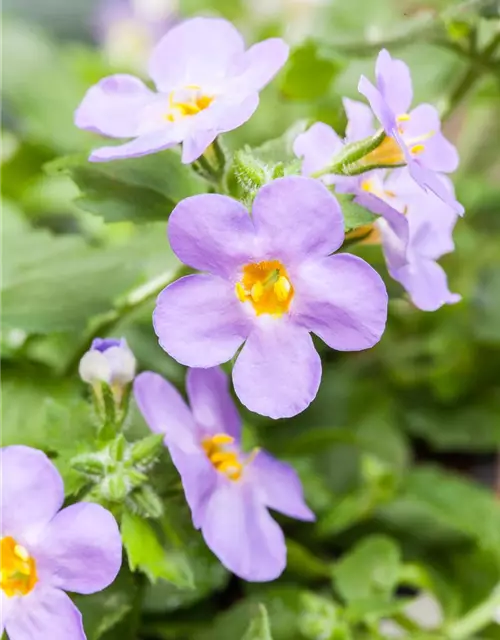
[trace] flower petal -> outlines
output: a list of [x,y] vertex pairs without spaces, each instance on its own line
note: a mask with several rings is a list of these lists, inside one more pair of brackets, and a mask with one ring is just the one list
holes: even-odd
[[118,74],[103,79],[98,83],[89,89],[75,113],[75,123],[77,127],[107,136],[122,138],[134,137],[138,134],[142,110],[151,102],[155,100],[155,94],[140,80],[134,76],[123,74]]
[[376,63],[376,75],[378,88],[391,110],[396,116],[406,114],[411,104],[413,97],[413,92],[411,76],[409,68],[402,60],[393,59],[387,50],[384,49],[379,52]]
[[17,599],[17,602],[13,605],[6,623],[6,631],[10,640],[76,640],[87,640],[83,627],[81,614],[68,596],[62,590],[51,588],[39,588],[35,587],[34,591],[27,596]]
[[198,85],[204,88],[219,81],[227,75],[235,57],[243,53],[245,45],[240,34],[230,22],[222,19],[204,18],[198,17],[184,22],[168,31],[154,49],[149,64],[149,75],[161,91],[168,92],[181,86]]
[[236,394],[242,403],[250,410],[274,418],[291,417],[303,411],[310,404],[317,394],[321,378],[321,361],[307,330],[294,324],[290,321],[267,316],[262,318],[247,340],[233,368],[233,381]]
[[259,91],[271,81],[271,80],[284,65],[288,58],[289,54],[289,47],[283,39],[279,38],[271,38],[251,46],[236,63],[235,76],[238,76],[238,81],[242,89]]
[[131,141],[121,145],[103,147],[93,150],[89,157],[89,161],[94,162],[105,162],[114,160],[139,157],[160,151],[176,145],[181,141],[177,129],[168,129],[145,134],[138,137]]
[[206,271],[225,277],[235,277],[239,269],[242,265],[251,261],[255,235],[253,224],[247,209],[239,202],[226,196],[215,194],[204,194],[189,197],[181,201],[171,213],[168,226],[168,235],[171,247],[179,259],[184,263],[197,270]]
[[432,260],[436,260],[445,254],[454,251],[453,230],[458,218],[454,211],[432,194],[423,196],[421,205],[412,204],[407,215],[410,229],[412,248],[419,256]]
[[451,173],[457,169],[459,162],[458,151],[444,136],[441,132],[441,123],[437,109],[430,104],[422,103],[411,111],[409,120],[403,123],[404,127],[404,140],[410,147],[414,144],[419,144],[422,137],[424,149],[419,153],[418,158],[420,162],[433,171]]
[[393,113],[378,88],[375,87],[366,77],[362,75],[358,84],[358,92],[365,96],[369,103],[372,110],[376,117],[382,125],[387,135],[391,136],[396,124],[396,114]]
[[208,546],[226,567],[241,578],[250,581],[268,581],[276,579],[283,571],[286,565],[286,547],[283,532],[270,515],[265,507],[258,499],[250,484],[229,482],[222,483],[211,497],[206,508],[202,529],[203,536]]
[[233,437],[239,442],[241,434],[241,419],[229,390],[229,380],[226,374],[218,367],[207,369],[189,369],[187,375],[186,388],[195,422],[209,434],[226,433]]
[[302,166],[302,174],[308,176],[324,169],[330,164],[335,154],[341,151],[344,143],[331,126],[321,122],[317,122],[310,127],[307,131],[299,135],[294,141],[293,150],[296,156],[303,159]]
[[21,543],[29,542],[35,539],[38,533],[54,516],[61,507],[64,499],[64,488],[62,479],[56,468],[43,452],[29,447],[16,445],[6,447],[0,450],[0,458],[2,473],[2,505],[1,536],[11,536]]
[[441,179],[439,175],[422,164],[417,160],[408,159],[408,168],[411,176],[419,186],[427,192],[432,192],[461,216],[464,212],[464,208],[455,198],[453,194]]
[[289,465],[274,458],[266,452],[261,450],[250,465],[248,472],[252,474],[252,479],[258,487],[265,505],[292,518],[308,521],[315,521],[315,515],[306,504],[304,500],[302,484],[295,470]]
[[311,261],[303,265],[296,286],[296,302],[294,308],[294,315],[297,321],[317,335],[332,348],[343,351],[355,351],[370,348],[379,341],[384,331],[387,317],[387,293],[384,283],[376,271],[362,259],[348,254],[343,254],[328,257],[320,260]]
[[373,114],[372,109],[362,102],[353,100],[347,98],[343,98],[343,104],[348,120],[346,131],[346,142],[355,142],[372,135],[375,131]]
[[167,443],[172,460],[181,477],[183,487],[187,501],[191,511],[194,527],[198,529],[202,526],[205,515],[206,507],[217,485],[219,475],[200,446],[196,452],[189,453],[173,444]]
[[266,248],[269,258],[282,260],[287,268],[307,257],[327,255],[340,247],[344,238],[344,223],[340,207],[336,199],[320,181],[310,178],[294,176],[274,180],[260,189],[253,203],[252,214],[257,235]]
[[155,433],[165,434],[165,442],[172,443],[186,451],[196,451],[197,447],[195,439],[196,427],[192,413],[181,395],[173,385],[158,374],[151,372],[143,372],[135,378],[133,387],[135,400],[142,414],[150,429]]
[[159,295],[153,317],[154,328],[163,349],[179,362],[187,366],[206,368],[215,366],[227,361],[232,357],[250,332],[252,324],[242,305],[237,298],[232,284],[216,276],[208,275],[189,275],[178,280],[167,287]]
[[431,260],[419,259],[397,271],[396,273],[391,274],[405,289],[409,294],[414,305],[424,311],[435,311],[443,305],[456,303],[461,300],[461,296],[450,292],[448,287],[446,274],[440,265]]
[[32,550],[37,562],[37,569],[41,582],[68,591],[86,594],[94,593],[103,589],[113,582],[119,571],[122,560],[122,547],[120,533],[115,519],[108,510],[97,504],[81,502],[61,510],[44,529],[42,534]]

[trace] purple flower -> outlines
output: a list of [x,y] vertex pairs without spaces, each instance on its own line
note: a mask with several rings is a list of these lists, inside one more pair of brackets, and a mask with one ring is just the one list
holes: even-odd
[[188,371],[186,384],[190,407],[185,402],[177,390],[159,375],[151,372],[141,373],[134,382],[134,394],[140,410],[152,431],[165,434],[165,441],[175,465],[180,474],[195,527],[201,531],[208,546],[226,567],[241,578],[251,581],[268,581],[277,578],[286,567],[286,547],[283,532],[267,510],[273,509],[293,518],[309,521],[314,520],[314,515],[304,502],[301,484],[294,470],[288,465],[276,460],[264,451],[256,450],[249,454],[241,451],[241,421],[228,389],[228,378],[218,367],[210,369],[192,369]]
[[145,155],[183,143],[182,161],[189,164],[200,156],[219,134],[237,128],[249,119],[258,106],[259,92],[272,78],[285,63],[289,50],[284,41],[278,38],[267,39],[245,51],[243,39],[233,25],[222,19],[194,18],[171,29],[154,49],[149,62],[149,73],[159,92],[153,92],[135,77],[121,74],[105,78],[87,92],[75,115],[75,122],[78,127],[116,138],[135,138],[126,144],[96,149],[89,159],[97,162]]
[[123,386],[132,381],[135,375],[136,364],[136,360],[125,339],[115,339],[111,338],[107,339],[95,338],[92,343],[91,348],[82,358],[79,365],[79,370],[80,376],[86,383],[93,384],[105,383],[111,386]]
[[413,91],[409,67],[402,60],[393,60],[385,49],[379,53],[376,64],[376,87],[365,76],[361,77],[358,87],[359,92],[367,98],[374,113],[388,136],[381,145],[363,160],[368,163],[395,166],[406,163],[413,179],[426,191],[431,191],[459,213],[463,213],[463,208],[444,186],[436,172],[449,173],[455,171],[458,165],[458,155],[455,147],[443,136],[438,112],[434,107],[428,104],[421,104],[408,113],[413,97]]
[[343,219],[338,202],[320,181],[296,176],[274,180],[259,191],[254,201],[251,218],[242,204],[226,196],[208,194],[190,197],[178,204],[170,218],[168,230],[171,247],[182,262],[205,273],[186,276],[169,285],[158,297],[153,323],[162,348],[183,365],[208,368],[230,360],[242,346],[233,369],[235,393],[250,410],[275,418],[290,417],[304,410],[316,396],[321,376],[321,362],[309,333],[313,332],[331,347],[343,351],[368,349],[378,342],[385,328],[387,309],[387,292],[380,277],[363,259],[347,254],[329,255],[341,246],[344,238]]
[[115,520],[109,511],[96,504],[81,502],[60,510],[64,500],[63,482],[56,468],[41,451],[22,446],[10,446],[0,450],[3,481],[1,532],[1,580],[0,585],[1,609],[0,636],[5,627],[10,640],[84,640],[85,636],[80,613],[64,591],[88,594],[102,590],[114,580],[120,568],[122,559],[121,537]]
[[96,38],[102,45],[107,58],[111,64],[117,67],[126,67],[142,72],[146,70],[148,59],[154,46],[173,24],[173,19],[177,11],[178,3],[174,0],[100,0],[95,14],[94,29]]
[[[380,231],[386,264],[391,277],[402,285],[408,293],[414,305],[423,311],[435,311],[444,304],[452,304],[461,300],[461,296],[450,292],[448,287],[446,274],[437,261],[441,256],[454,250],[452,234],[457,218],[456,212],[434,195],[415,188],[415,184],[405,168],[392,173],[389,178],[372,189],[367,188],[362,197],[362,203],[374,212],[382,216],[375,223]],[[443,187],[452,191],[452,183],[443,181]]]

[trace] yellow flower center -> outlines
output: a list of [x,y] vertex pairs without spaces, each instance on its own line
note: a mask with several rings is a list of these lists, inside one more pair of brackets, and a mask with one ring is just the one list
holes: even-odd
[[275,260],[246,264],[243,269],[242,279],[235,286],[236,295],[241,302],[250,302],[258,315],[265,313],[278,316],[288,311],[292,299],[294,294],[294,290],[285,267],[280,261]]
[[213,101],[215,97],[203,94],[199,85],[189,85],[179,91],[172,91],[169,95],[168,111],[165,117],[168,121],[173,122],[184,117],[195,115],[209,107]]
[[232,446],[234,442],[234,437],[221,433],[205,439],[202,443],[203,448],[208,458],[216,470],[224,474],[231,480],[238,480],[241,476],[243,469],[243,464],[239,461],[238,453]]
[[27,595],[34,587],[38,580],[35,561],[29,554],[25,547],[20,546],[12,537],[8,536],[0,539],[0,560],[1,574],[0,587],[8,597]]

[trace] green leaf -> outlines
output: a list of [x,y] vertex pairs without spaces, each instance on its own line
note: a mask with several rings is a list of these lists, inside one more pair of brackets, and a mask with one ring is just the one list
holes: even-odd
[[474,539],[480,548],[487,550],[494,554],[500,565],[500,505],[493,492],[477,484],[436,468],[428,467],[416,469],[409,475],[405,493],[405,497],[423,508],[438,522],[451,527]]
[[45,166],[48,173],[54,175],[70,175],[82,194],[75,201],[82,209],[101,216],[107,221],[131,220],[138,223],[154,220],[166,220],[175,205],[184,198],[207,191],[207,184],[188,166],[181,163],[180,154],[173,150],[168,150],[142,157],[115,161],[107,163],[90,163],[86,154],[79,154],[58,159]]
[[150,522],[125,510],[122,517],[121,528],[123,543],[127,553],[129,565],[132,571],[140,570],[146,574],[152,583],[159,579],[163,579],[182,588],[189,587],[192,583],[192,576],[184,562],[179,562],[179,558],[173,553],[168,554],[160,542],[157,535]]
[[302,597],[302,601],[303,611],[299,619],[299,626],[303,636],[311,640],[335,640],[338,636],[334,635],[341,625],[339,619],[339,607],[335,604],[331,598],[327,598],[313,593],[305,593]]
[[336,193],[335,196],[339,202],[344,218],[344,229],[346,233],[351,232],[364,226],[370,225],[378,218],[376,216],[360,205],[353,201],[353,196],[346,194]]
[[307,41],[292,52],[287,65],[285,74],[281,84],[281,89],[287,98],[297,100],[312,101],[320,98],[329,91],[331,83],[343,68],[343,64],[329,53],[325,54],[318,44],[312,41]]
[[252,149],[252,153],[260,160],[268,164],[273,165],[280,163],[288,164],[298,162],[297,173],[300,173],[300,162],[295,155],[293,151],[293,145],[296,137],[306,130],[308,122],[307,120],[300,120],[295,123],[280,136],[276,138],[267,141],[260,146]]
[[334,583],[341,596],[349,603],[383,596],[388,600],[397,584],[400,570],[400,552],[398,546],[391,538],[381,535],[374,535],[364,539],[355,546],[351,551],[344,555],[333,570]]
[[331,573],[329,563],[316,557],[309,549],[294,540],[287,539],[287,571],[295,574],[303,579],[315,579],[328,578]]
[[82,614],[85,632],[88,640],[98,640],[125,618],[128,613],[133,609],[137,594],[137,589],[132,576],[127,570],[122,568],[118,577],[112,585],[103,591],[90,595],[75,597],[75,603]]
[[243,637],[243,640],[272,640],[270,625],[267,611],[264,605],[260,604],[259,607],[259,613],[252,621],[247,631]]

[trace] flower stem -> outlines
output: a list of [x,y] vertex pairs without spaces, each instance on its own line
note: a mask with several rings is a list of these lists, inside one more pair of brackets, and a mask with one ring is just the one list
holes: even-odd
[[500,582],[493,591],[488,599],[472,610],[462,618],[448,626],[446,637],[450,640],[467,640],[472,637],[479,631],[490,624],[494,620],[495,614],[500,607]]
[[183,275],[187,273],[186,267],[182,265],[175,271],[169,270],[153,278],[141,285],[133,289],[112,309],[98,317],[84,334],[80,343],[74,355],[66,367],[66,373],[69,373],[76,369],[80,360],[84,353],[88,350],[93,338],[110,333],[117,324],[125,317],[134,311],[152,300],[169,284]]

